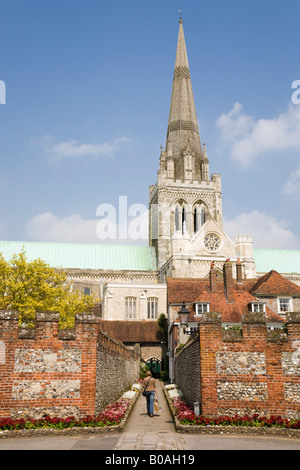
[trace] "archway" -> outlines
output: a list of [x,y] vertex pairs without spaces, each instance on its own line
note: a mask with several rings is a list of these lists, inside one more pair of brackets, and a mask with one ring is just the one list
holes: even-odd
[[155,378],[159,378],[161,373],[161,361],[157,358],[153,357],[149,359],[146,362],[147,367],[148,367],[152,374]]

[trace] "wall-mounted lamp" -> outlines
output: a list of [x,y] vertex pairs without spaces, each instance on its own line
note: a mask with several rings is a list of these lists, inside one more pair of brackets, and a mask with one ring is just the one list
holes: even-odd
[[188,324],[190,312],[186,307],[185,302],[183,302],[182,306],[178,313],[180,320],[180,326],[184,328],[183,329],[184,334],[193,335],[197,333],[197,331],[191,330],[190,331],[186,330]]
[[188,324],[189,316],[190,312],[186,307],[185,302],[183,302],[182,306],[178,313],[180,320],[180,325],[184,327],[186,327]]

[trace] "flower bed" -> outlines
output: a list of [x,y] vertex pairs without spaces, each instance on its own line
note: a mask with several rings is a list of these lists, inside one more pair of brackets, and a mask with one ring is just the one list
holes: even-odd
[[197,416],[191,406],[187,404],[183,398],[177,397],[172,400],[172,404],[175,414],[175,416],[181,425],[202,426],[228,426],[269,427],[277,427],[289,429],[300,429],[300,420],[296,420],[294,421],[283,418],[279,416],[270,416],[270,418],[264,417],[257,414],[250,416],[223,416],[215,418],[209,418],[202,416]]
[[46,416],[40,419],[22,419],[0,418],[0,431],[28,430],[39,429],[59,429],[84,428],[103,428],[115,426],[119,426],[133,405],[141,387],[140,383],[135,383],[128,392],[125,392],[120,399],[115,402],[110,404],[97,416],[87,416],[81,419],[78,419],[73,416],[65,418]]
[[175,384],[169,384],[165,385],[165,388],[167,391],[175,389],[178,389],[178,386]]
[[182,393],[178,388],[176,384],[170,384],[165,386],[165,393],[170,404],[171,410],[175,418],[175,422],[181,426],[187,426],[194,430],[206,427],[218,426],[230,428],[234,427],[243,428],[248,427],[253,429],[256,428],[271,428],[294,429],[300,430],[300,420],[291,420],[285,419],[279,416],[273,416],[267,417],[254,414],[251,416],[241,416],[237,415],[233,416],[222,416],[215,418],[210,418],[203,416],[197,416],[194,411],[193,407],[188,404],[185,400]]
[[87,416],[81,419],[77,419],[73,416],[65,418],[53,417],[46,416],[46,417],[39,419],[18,419],[4,418],[0,419],[0,430],[40,429],[45,428],[63,429],[77,427],[101,427],[119,425],[131,403],[131,401],[122,398],[115,403],[109,404],[98,416]]

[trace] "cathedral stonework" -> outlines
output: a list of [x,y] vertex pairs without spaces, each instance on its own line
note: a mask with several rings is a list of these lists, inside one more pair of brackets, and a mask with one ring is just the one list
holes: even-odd
[[207,276],[212,262],[224,263],[229,258],[234,265],[239,259],[245,277],[255,277],[255,266],[252,241],[247,237],[248,243],[243,243],[243,250],[239,250],[243,236],[237,237],[236,243],[230,240],[223,230],[221,175],[216,173],[209,176],[209,162],[205,144],[201,145],[183,29],[182,18],[180,21],[172,92],[165,150],[161,149],[159,164],[158,179],[156,185],[150,187],[149,197],[150,217],[150,245],[155,247],[157,252],[159,276],[160,282],[164,282],[167,277],[177,277],[202,278]]

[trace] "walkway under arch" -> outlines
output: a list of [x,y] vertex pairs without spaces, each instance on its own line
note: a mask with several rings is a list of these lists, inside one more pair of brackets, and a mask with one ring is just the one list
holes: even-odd
[[158,358],[154,357],[152,357],[145,361],[145,362],[152,374],[155,378],[159,378],[160,377],[161,369],[161,362]]
[[183,434],[176,433],[173,419],[170,412],[162,389],[163,385],[159,380],[156,380],[156,384],[161,411],[153,416],[152,418],[148,416],[146,406],[146,399],[141,393],[136,403],[126,426],[114,450],[185,450],[185,439]]

